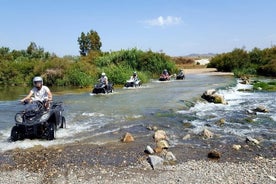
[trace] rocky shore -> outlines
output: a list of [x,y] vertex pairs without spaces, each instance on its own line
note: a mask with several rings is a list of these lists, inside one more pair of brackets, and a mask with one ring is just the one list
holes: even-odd
[[[174,154],[177,160],[174,164],[165,164],[153,169],[148,160],[149,154],[144,152],[144,148],[152,141],[152,137],[145,137],[129,143],[123,143],[119,141],[102,145],[94,145],[87,142],[81,142],[72,144],[48,147],[37,146],[33,148],[11,150],[0,154],[1,165],[0,168],[1,172],[0,183],[101,183],[272,183],[276,182],[276,163],[275,154],[276,146],[264,147],[249,144],[245,142],[241,143],[241,150],[236,150],[231,147],[233,146],[220,144],[215,141],[201,139],[208,146],[204,147],[198,147],[192,144],[174,146],[168,149]],[[216,150],[221,153],[220,159],[211,159],[207,157],[210,150]]]

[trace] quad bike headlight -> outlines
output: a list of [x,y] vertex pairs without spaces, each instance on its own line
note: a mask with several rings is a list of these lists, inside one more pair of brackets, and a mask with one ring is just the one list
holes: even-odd
[[49,117],[50,115],[51,114],[47,113],[43,115],[42,115],[40,119],[40,122],[46,121]]
[[23,118],[21,113],[17,113],[15,116],[15,121],[18,123],[23,123]]

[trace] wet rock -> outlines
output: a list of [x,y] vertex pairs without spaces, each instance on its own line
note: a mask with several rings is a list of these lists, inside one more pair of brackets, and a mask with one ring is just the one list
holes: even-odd
[[256,145],[259,145],[260,143],[258,140],[251,137],[246,137],[246,142],[249,143]]
[[213,133],[207,129],[204,129],[201,133],[202,136],[207,139],[209,138],[213,138],[214,134],[215,133]]
[[192,135],[188,134],[186,135],[181,139],[186,140],[187,140],[191,138],[191,136]]
[[145,151],[146,153],[150,154],[154,154],[154,150],[150,147],[152,146],[147,145]]
[[252,111],[258,112],[267,113],[270,111],[264,106],[258,106],[257,108]]
[[223,126],[225,124],[225,120],[226,119],[222,118],[221,119],[215,122],[215,124],[219,126]]
[[218,159],[221,158],[221,153],[215,150],[213,150],[208,153],[208,158],[214,159]]
[[252,115],[256,115],[257,114],[256,111],[248,109],[246,111],[247,114]]
[[163,166],[164,160],[164,159],[158,156],[154,155],[149,155],[148,160],[151,166],[154,170],[158,168],[161,168]]
[[129,133],[127,132],[124,136],[121,141],[125,143],[133,142],[134,140],[133,136]]
[[216,103],[227,104],[227,103],[223,96],[219,94],[215,94],[213,95],[214,97],[214,103]]
[[153,138],[154,138],[157,143],[159,140],[166,140],[167,138],[166,132],[163,130],[157,130],[154,134]]
[[248,85],[249,83],[250,85],[250,78],[246,76],[243,76],[240,78],[240,82],[239,83]]
[[232,145],[232,147],[233,149],[238,151],[239,149],[240,151],[241,145],[237,145],[236,144]]
[[218,103],[227,104],[226,100],[224,99],[223,95],[217,94],[215,90],[213,89],[211,89],[206,91],[202,94],[201,98],[205,99],[206,100],[211,103]]
[[195,127],[192,123],[188,122],[183,122],[183,127],[186,128],[194,128]]
[[158,129],[158,127],[156,126],[148,126],[147,129],[153,131],[157,131]]
[[169,148],[169,145],[167,141],[165,140],[159,140],[156,144],[156,145],[158,148],[167,149]]
[[210,90],[206,90],[202,95],[201,98],[202,98],[208,101],[209,102],[213,102],[214,100],[213,96],[216,92],[216,90],[214,89],[208,89]]

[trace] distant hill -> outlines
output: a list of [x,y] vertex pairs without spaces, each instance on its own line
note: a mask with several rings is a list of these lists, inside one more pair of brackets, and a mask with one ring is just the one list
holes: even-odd
[[193,54],[190,54],[183,57],[197,58],[209,58],[214,56],[218,54],[211,53],[207,53],[203,54],[191,53]]

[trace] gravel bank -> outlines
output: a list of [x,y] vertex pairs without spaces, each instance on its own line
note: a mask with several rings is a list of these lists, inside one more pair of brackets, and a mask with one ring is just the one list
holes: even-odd
[[200,161],[191,160],[174,166],[165,166],[157,170],[152,170],[145,161],[137,166],[121,167],[107,167],[77,168],[75,167],[64,170],[60,172],[54,177],[51,180],[45,181],[45,177],[43,173],[38,173],[28,172],[24,170],[18,170],[1,172],[0,177],[0,183],[26,183],[30,184],[35,183],[39,184],[42,183],[53,183],[66,184],[73,183],[104,183],[108,184],[113,183],[186,183],[219,183],[217,184],[226,183],[258,183],[267,184],[276,183],[276,159],[265,159],[260,157],[250,162],[236,163],[209,161],[200,160]]

